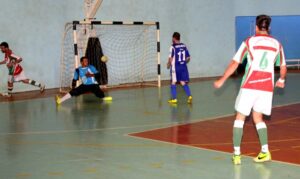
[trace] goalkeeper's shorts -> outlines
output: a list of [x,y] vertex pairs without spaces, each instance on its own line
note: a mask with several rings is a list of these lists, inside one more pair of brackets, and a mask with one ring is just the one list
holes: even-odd
[[104,98],[104,93],[100,88],[98,84],[94,84],[88,85],[81,84],[81,85],[73,89],[69,92],[71,96],[78,96],[82,94],[84,94],[90,92],[94,94],[96,96],[100,98]]

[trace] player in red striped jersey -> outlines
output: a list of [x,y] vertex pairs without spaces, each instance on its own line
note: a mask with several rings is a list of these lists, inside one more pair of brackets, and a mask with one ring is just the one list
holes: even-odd
[[25,73],[23,69],[20,64],[20,63],[22,60],[22,58],[14,54],[10,48],[7,42],[2,42],[0,45],[1,50],[5,55],[4,60],[0,62],[0,65],[5,64],[6,64],[7,67],[9,72],[8,77],[8,89],[7,93],[3,93],[2,95],[7,97],[11,97],[12,96],[13,84],[15,82],[19,82],[19,81],[24,83],[33,85],[34,86],[39,87],[41,92],[44,92],[45,87],[46,86],[42,84],[37,82],[34,80],[28,79],[25,75]]
[[250,37],[243,42],[230,63],[223,76],[218,80],[214,82],[215,88],[220,88],[224,83],[228,77],[232,75],[242,61],[247,59],[247,65],[239,93],[236,100],[235,108],[237,112],[236,118],[233,129],[233,141],[234,147],[233,164],[241,164],[241,156],[240,146],[242,138],[245,118],[250,115],[251,109],[252,111],[253,119],[255,123],[261,145],[261,151],[258,156],[253,160],[256,162],[263,162],[271,160],[271,155],[268,148],[267,126],[263,120],[263,114],[267,115],[271,114],[274,83],[274,64],[280,67],[280,77],[274,86],[284,89],[286,73],[287,72],[284,53],[282,45],[276,39],[269,35],[271,19],[268,15],[260,15],[256,17],[256,35]]

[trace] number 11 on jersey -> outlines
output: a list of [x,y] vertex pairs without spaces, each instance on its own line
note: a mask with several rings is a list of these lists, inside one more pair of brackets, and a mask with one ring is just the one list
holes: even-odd
[[178,60],[179,62],[187,60],[186,59],[186,52],[184,50],[177,53],[178,56]]

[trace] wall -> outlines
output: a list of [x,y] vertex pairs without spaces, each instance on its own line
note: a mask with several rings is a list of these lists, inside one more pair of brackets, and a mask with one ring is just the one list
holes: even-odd
[[[77,0],[77,6],[72,5],[73,0],[9,0],[0,0],[1,7],[0,16],[0,20],[1,24],[0,29],[0,41],[7,41],[14,53],[22,57],[24,61],[22,63],[28,78],[34,79],[45,83],[47,88],[59,87],[59,67],[62,31],[63,32],[65,22],[74,18],[72,17],[78,18],[84,16]],[[7,76],[7,70],[4,64],[0,68],[0,92],[5,91],[6,90]],[[28,85],[16,84],[14,91],[20,91],[37,89]],[[1,54],[0,59],[3,59],[3,54]]]
[[114,0],[106,1],[104,0],[100,10],[97,15],[97,19],[116,20],[144,20],[159,21],[161,25],[161,45],[162,71],[164,79],[169,78],[169,73],[166,68],[166,64],[171,43],[171,37],[174,31],[179,31],[182,35],[182,42],[186,43],[190,51],[192,58],[192,60],[189,66],[189,70],[192,77],[213,76],[220,73],[218,72],[224,68],[220,63],[224,63],[224,59],[230,58],[233,52],[234,42],[233,35],[228,35],[234,33],[234,17],[232,11],[228,10],[232,8],[231,1],[215,0],[208,1],[200,0],[150,0],[134,0],[128,1]]
[[[206,1],[190,0],[121,0],[104,0],[99,12],[96,16],[98,20],[115,20],[160,21],[161,27],[162,75],[164,79],[168,79],[168,72],[165,66],[171,40],[171,36],[174,31],[178,31],[182,33],[182,41],[186,43],[190,49],[193,61],[191,62],[190,71],[192,77],[207,76],[212,76],[218,74],[223,67],[222,65],[215,65],[230,57],[233,47],[233,36],[229,36],[233,31],[233,13],[229,10],[231,7],[230,1],[226,2],[219,0]],[[5,8],[0,13],[0,17],[2,24],[0,31],[0,40],[9,42],[14,52],[24,58],[23,65],[26,71],[28,77],[40,81],[45,82],[48,88],[54,88],[59,86],[59,63],[61,50],[61,39],[64,23],[76,19],[82,19],[83,15],[83,0],[66,0],[62,1],[58,0],[11,0],[13,1],[0,0],[1,6]],[[1,92],[6,89],[7,68],[3,65],[0,68],[1,81],[0,88]],[[35,88],[19,84],[14,86],[16,91],[31,90]]]
[[279,0],[264,0],[266,1],[258,0],[244,0],[242,1],[238,0],[234,0],[234,5],[235,9],[234,11],[236,16],[254,16],[259,14],[278,15],[299,15],[300,13],[299,7],[300,3],[300,1],[298,0],[285,0],[287,1]]

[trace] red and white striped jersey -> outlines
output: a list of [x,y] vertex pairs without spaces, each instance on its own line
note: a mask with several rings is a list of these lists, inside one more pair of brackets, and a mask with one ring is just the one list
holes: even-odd
[[20,74],[23,70],[23,69],[19,63],[17,63],[13,62],[22,58],[16,55],[9,49],[5,54],[4,60],[6,64],[9,71],[9,75],[16,75]]
[[284,52],[281,44],[276,39],[271,36],[267,35],[256,35],[251,37],[250,37],[244,41],[241,45],[233,58],[233,60],[239,63],[243,63],[243,60],[247,60],[246,68],[242,83],[241,88],[264,91],[273,92],[274,86],[274,64],[277,66],[282,66],[286,65]]

